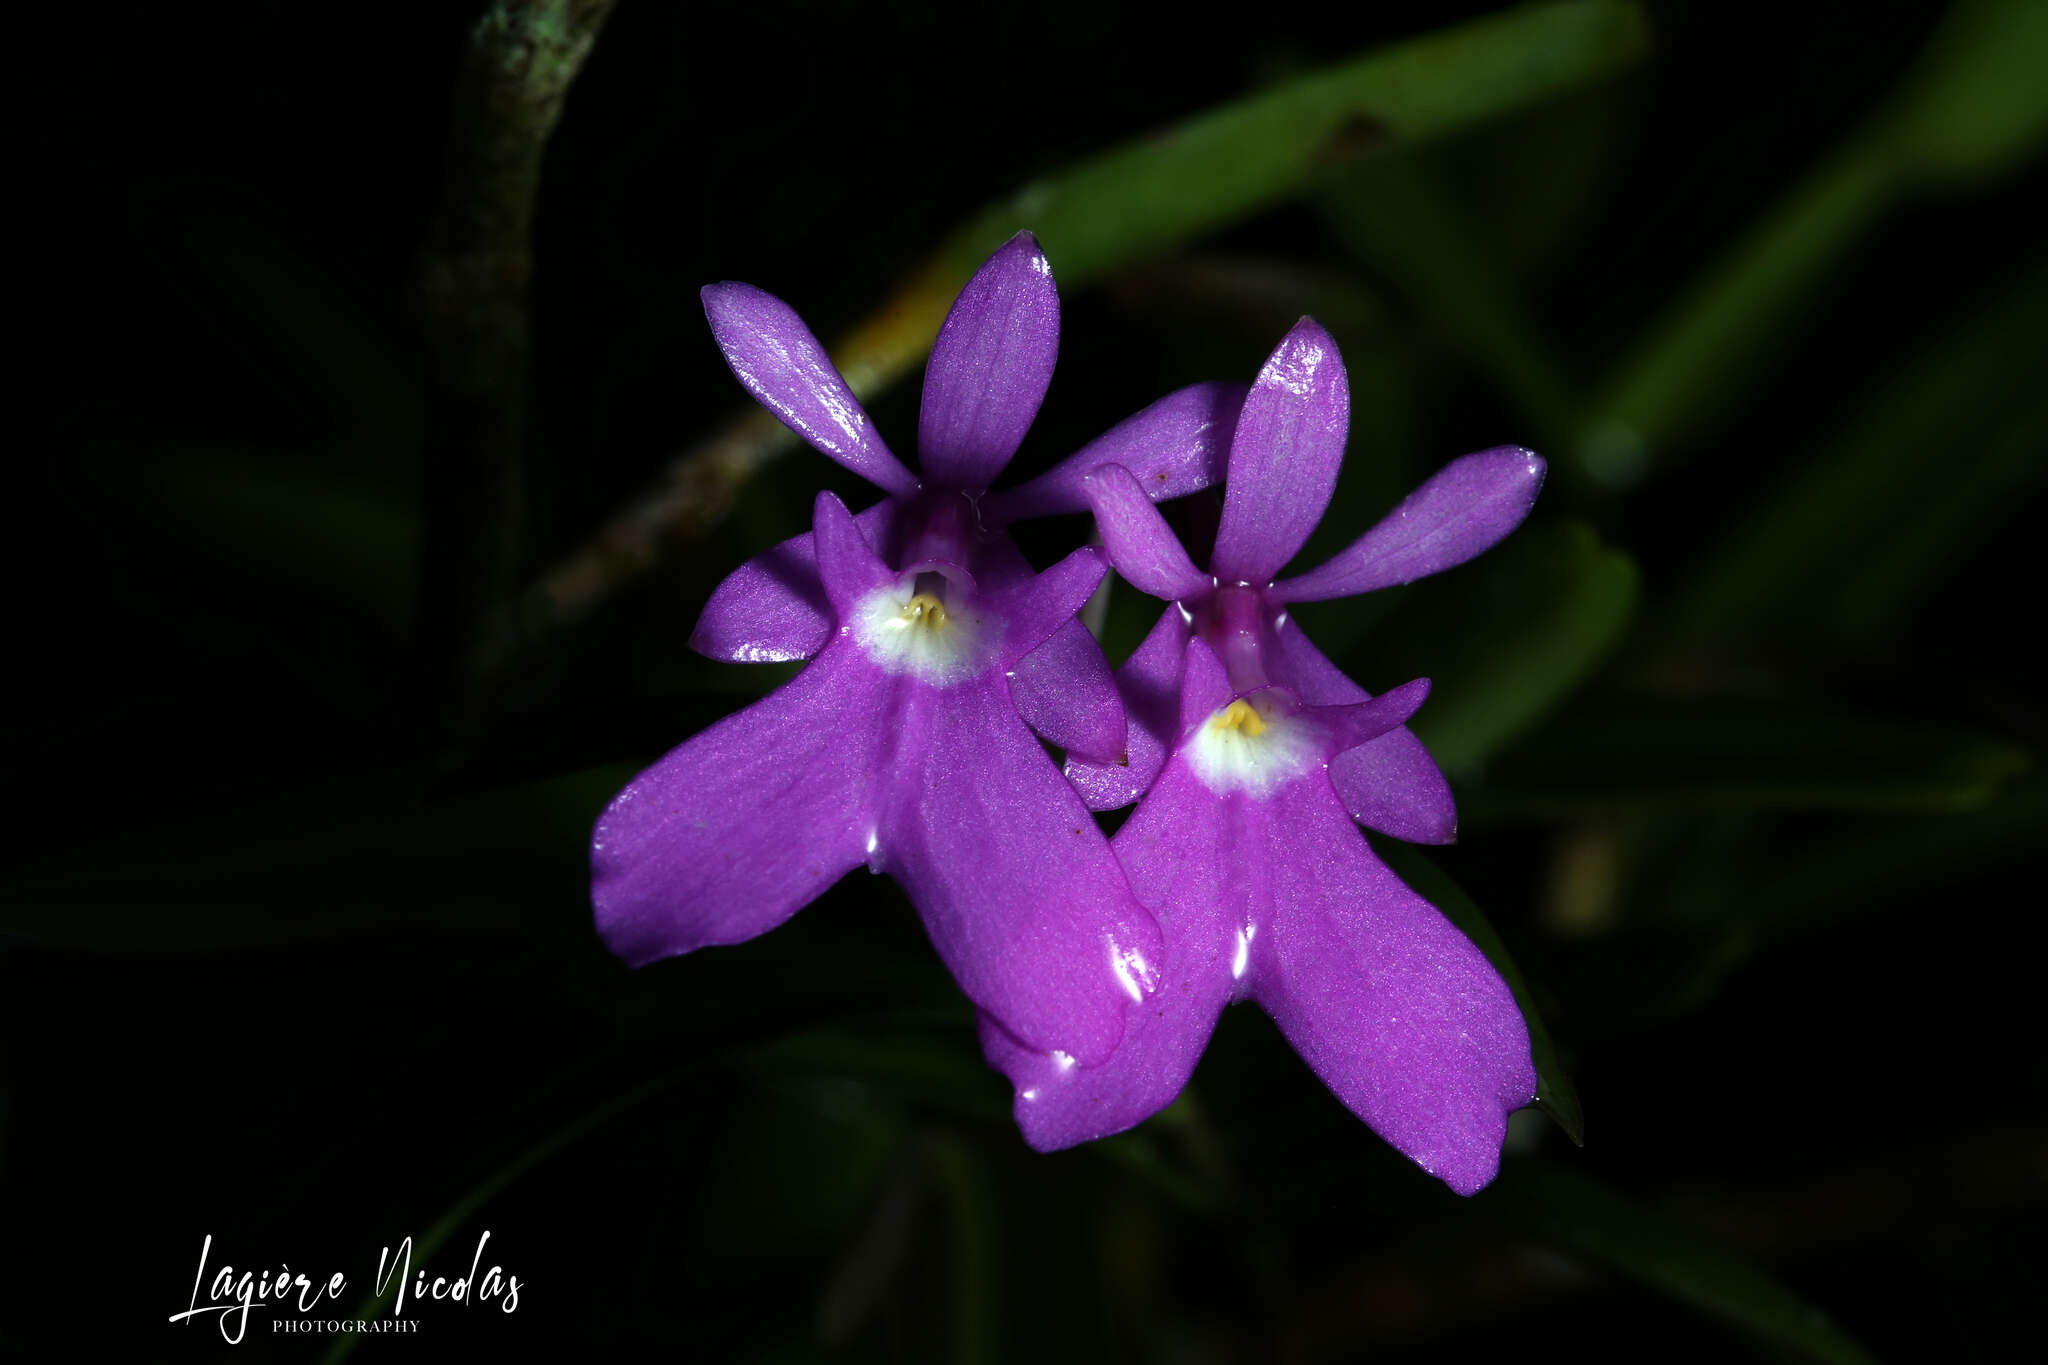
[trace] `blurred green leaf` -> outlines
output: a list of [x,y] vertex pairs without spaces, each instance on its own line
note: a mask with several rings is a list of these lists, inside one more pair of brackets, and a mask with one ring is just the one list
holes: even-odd
[[1535,1101],[1576,1144],[1584,1144],[1584,1113],[1574,1086],[1562,1064],[1558,1049],[1535,1004],[1527,983],[1496,931],[1476,904],[1439,868],[1411,846],[1385,841],[1375,843],[1375,849],[1404,882],[1443,912],[1487,957],[1508,984],[1526,1021],[1539,1080]]
[[1557,718],[1490,767],[1483,784],[1463,794],[1462,806],[1470,819],[1558,818],[1662,808],[1732,808],[1746,810],[1957,811],[1979,806],[2030,765],[2026,752],[1999,740],[1966,730],[1791,704],[1737,700],[1630,699],[1580,709]]
[[994,1184],[986,1168],[969,1145],[952,1134],[934,1133],[926,1137],[926,1157],[945,1198],[952,1233],[951,1292],[948,1297],[953,1329],[949,1359],[964,1362],[988,1362],[1001,1358],[1000,1227]]
[[1848,249],[1874,219],[1915,186],[1994,175],[2031,156],[2048,124],[2048,8],[2027,0],[1967,0],[1952,7],[1897,95],[1702,277],[1628,353],[1583,430],[1576,455],[1585,471],[1607,484],[1631,483],[1683,433],[1692,444],[1709,421],[1735,404],[1751,380],[1794,334],[1824,275],[1847,259]]
[[1539,445],[1568,439],[1579,425],[1577,400],[1567,379],[1489,245],[1479,241],[1457,205],[1409,158],[1385,159],[1344,176],[1319,198],[1324,220],[1351,251],[1406,290],[1429,328],[1445,337],[1488,373],[1534,427],[1526,439]]
[[2036,388],[2026,399],[2029,409],[1999,420],[1959,446],[1943,480],[1880,541],[1856,556],[1854,573],[1838,574],[1830,593],[1816,595],[1810,607],[1816,622],[1843,641],[1874,642],[1910,619],[1915,611],[1970,560],[1970,552],[2025,509],[2040,490],[2048,441],[2048,394]]
[[1889,201],[1897,185],[1886,165],[1859,142],[1823,166],[1780,203],[1666,313],[1643,339],[1628,347],[1623,367],[1594,404],[1575,451],[1581,470],[1605,485],[1626,485],[1637,481],[1684,431],[1692,437],[1722,410],[1732,406],[1784,336],[1791,332],[1790,319],[1808,306],[1823,274],[1845,258],[1846,248]]
[[[1834,923],[1842,916],[1870,913],[1929,897],[1953,905],[1952,888],[1962,879],[1989,876],[2039,856],[2042,830],[2048,828],[2048,779],[2037,774],[2019,783],[1980,810],[1953,820],[1863,826],[1824,841],[1799,843],[1793,855],[1770,865],[1756,880],[1757,891],[1743,906],[1761,937],[1775,939],[1805,933]],[[1998,898],[1974,897],[1987,911],[1996,907]]]
[[[924,267],[864,322],[831,347],[831,357],[858,396],[870,398],[920,365],[960,287],[988,254],[1022,227],[1036,231],[1066,289],[1152,257],[1301,193],[1366,157],[1440,138],[1607,76],[1644,54],[1649,36],[1640,8],[1623,0],[1559,0],[1528,5],[1392,44],[1132,140],[1030,184],[988,208],[949,237]],[[622,583],[656,561],[679,532],[698,533],[724,516],[736,488],[796,438],[765,412],[750,411],[681,456],[655,494],[618,514],[588,547],[558,565],[536,585],[526,613],[534,626],[560,625],[581,616]]]
[[2048,7],[2031,0],[1960,0],[1951,7],[1926,49],[1917,68],[1885,117],[1879,133],[1911,173],[1934,180],[1966,180],[2002,174],[2031,155],[2048,127],[2048,91],[2042,76],[2048,68]]
[[1135,1176],[1158,1193],[1185,1209],[1200,1213],[1212,1213],[1219,1205],[1218,1191],[1193,1173],[1181,1169],[1163,1150],[1153,1131],[1154,1126],[1166,1127],[1163,1117],[1147,1125],[1099,1139],[1088,1144],[1086,1150]]
[[[1445,580],[1414,588],[1394,619],[1351,659],[1353,674],[1369,687],[1383,688],[1417,674],[1432,677],[1432,692],[1412,725],[1442,766],[1453,771],[1481,763],[1571,694],[1597,668],[1622,635],[1637,596],[1637,571],[1626,554],[1603,545],[1589,526],[1577,523],[1524,528],[1505,545]],[[1317,618],[1305,617],[1305,629],[1318,639]]]
[[1340,65],[1290,80],[1270,91],[1220,107],[1160,134],[1136,140],[1031,185],[979,215],[942,249],[947,298],[990,251],[1024,225],[1038,232],[1064,283],[1079,283],[1137,258],[1153,255],[1301,191],[1362,156],[1427,141],[1599,79],[1643,54],[1648,32],[1636,5],[1606,0],[1527,5],[1382,47]]
[[2042,424],[2048,417],[2038,381],[2040,355],[2048,352],[2048,269],[2036,268],[1891,378],[1819,454],[1801,463],[1783,485],[1757,502],[1738,527],[1706,555],[1657,620],[1656,646],[1668,654],[1781,625],[1800,636],[1867,629],[1893,602],[1938,582],[1944,552],[2027,474],[2040,475]]
[[[2048,828],[2048,784],[2035,777],[1970,816],[1868,826],[1818,842],[1799,842],[1795,851],[1754,868],[1740,897],[1726,900],[1707,937],[1689,936],[1690,951],[1670,969],[1644,982],[1649,998],[1639,1016],[1666,1018],[1700,1008],[1718,997],[1727,980],[1760,955],[1844,932],[1848,924],[1936,900],[1959,913],[1994,911],[2009,901],[1998,878],[2038,854],[2041,829]],[[1993,887],[1993,891],[1958,894],[1958,887]]]
[[1735,1324],[1777,1350],[1829,1365],[1874,1365],[1874,1357],[1816,1309],[1769,1276],[1689,1230],[1639,1206],[1588,1177],[1533,1161],[1511,1162],[1485,1197],[1489,1209],[1584,1261]]

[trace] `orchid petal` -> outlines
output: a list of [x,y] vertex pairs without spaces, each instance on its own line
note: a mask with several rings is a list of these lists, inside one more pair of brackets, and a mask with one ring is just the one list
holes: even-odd
[[1059,303],[1051,268],[1033,235],[1021,231],[983,263],[958,296],[934,343],[926,371],[919,426],[920,463],[927,477],[939,485],[968,489],[986,488],[1008,463],[1035,418],[1051,380],[1058,349]]
[[1076,618],[1107,570],[1107,562],[1098,548],[1082,546],[1030,581],[996,597],[997,609],[1006,621],[1003,661],[1006,669],[1038,648],[1068,621]]
[[1115,810],[1138,800],[1154,784],[1178,735],[1178,703],[1184,656],[1191,628],[1178,606],[1168,606],[1144,641],[1114,676],[1128,719],[1123,762],[1087,762],[1068,754],[1065,773],[1091,811]]
[[1015,1085],[1014,1116],[1029,1145],[1041,1151],[1056,1150],[1127,1129],[1171,1103],[1186,1084],[1244,970],[1247,885],[1233,865],[1225,805],[1204,789],[1185,763],[1176,760],[1112,843],[1133,885],[1147,887],[1147,902],[1159,917],[1165,939],[1157,992],[1128,1012],[1123,1040],[1113,1056],[1098,1066],[1080,1066],[1025,1045],[985,1018],[980,1033],[985,1056]]
[[1198,636],[1190,640],[1184,655],[1184,667],[1180,692],[1179,733],[1183,735],[1229,703],[1234,695],[1225,667],[1211,646]]
[[[1334,788],[1356,821],[1406,842],[1447,845],[1456,839],[1456,808],[1449,784],[1421,741],[1404,726],[1332,758],[1328,769]],[[1272,679],[1311,705],[1348,705],[1370,700],[1370,695],[1321,654],[1291,618],[1283,617],[1270,632],[1274,647],[1267,661]]]
[[1011,690],[1016,709],[1030,727],[1045,740],[1071,754],[1112,763],[1119,760],[1127,748],[1127,712],[1099,643],[1078,618],[1070,618],[1042,644],[1018,660],[1012,671]]
[[1085,481],[1094,470],[1115,463],[1133,472],[1153,502],[1177,498],[1220,483],[1247,387],[1239,384],[1201,383],[1176,391],[1135,414],[1039,476],[1015,488],[991,494],[984,504],[990,515],[1005,522],[1089,510]]
[[1301,1056],[1342,1102],[1391,1144],[1460,1194],[1471,1195],[1495,1177],[1509,1113],[1532,1102],[1537,1082],[1526,1025],[1507,985],[1478,948],[1376,858],[1327,783],[1299,781],[1271,797],[1270,820],[1277,837],[1270,854],[1275,893],[1272,932],[1258,936],[1253,993]]
[[822,584],[839,623],[849,621],[859,600],[867,594],[894,581],[898,577],[874,551],[841,501],[831,492],[818,492],[814,501],[814,542]]
[[[835,618],[818,571],[814,535],[806,531],[743,563],[717,586],[703,610],[689,641],[691,648],[708,657],[740,663],[780,662],[807,658],[821,650],[831,637]],[[885,560],[890,558],[900,504],[887,498],[854,516],[866,543]]]
[[1348,705],[1311,708],[1313,716],[1324,728],[1329,738],[1331,757],[1353,749],[1398,728],[1421,707],[1430,690],[1429,679],[1414,680],[1368,701]]
[[1314,319],[1304,317],[1287,335],[1262,368],[1243,407],[1232,441],[1223,512],[1210,565],[1220,580],[1264,586],[1294,557],[1322,517],[1332,494],[1344,452],[1349,416],[1348,386],[1344,366],[1334,341]]
[[733,281],[705,286],[700,293],[713,334],[735,376],[756,400],[813,447],[888,493],[904,497],[917,491],[918,481],[887,448],[865,412],[810,330],[785,302],[753,286]]
[[[1036,733],[1057,747],[1100,761],[1117,761],[1125,750],[1126,728],[1124,705],[1100,645],[1077,617],[1057,628],[1046,642],[1019,659],[1012,670],[1011,689],[1017,712]],[[998,528],[983,534],[975,558],[975,567],[984,589],[997,595],[1030,583],[1037,575],[1009,536]]]
[[869,776],[881,761],[880,692],[876,678],[851,651],[828,651],[779,690],[695,736],[646,770],[615,797],[596,823],[592,847],[592,882],[597,928],[611,950],[633,966],[710,945],[741,942],[777,926],[864,860],[866,831],[862,808]]
[[1544,479],[1546,463],[1532,451],[1510,446],[1466,456],[1448,464],[1357,540],[1315,570],[1274,584],[1268,598],[1282,602],[1315,601],[1354,595],[1415,580],[1461,564],[1494,545],[1521,524],[1532,507]]
[[1122,577],[1143,592],[1169,602],[1206,593],[1213,585],[1213,579],[1196,569],[1182,545],[1135,477],[1121,465],[1106,465],[1085,479],[1087,495],[1110,561]]
[[1157,925],[1135,899],[1100,830],[1015,712],[1003,677],[993,675],[943,690],[918,688],[917,704],[902,714],[878,836],[877,864],[902,882],[941,955],[968,996],[1026,1045],[1043,1053],[1058,1049],[1086,1064],[1100,1063],[1117,1047],[1126,1008],[1144,996],[1161,953]]

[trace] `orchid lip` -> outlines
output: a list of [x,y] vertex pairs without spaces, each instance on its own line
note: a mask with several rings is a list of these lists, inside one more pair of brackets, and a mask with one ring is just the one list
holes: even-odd
[[1268,687],[1240,695],[1201,721],[1183,742],[1190,764],[1205,786],[1219,796],[1241,791],[1256,797],[1266,797],[1283,785],[1322,767],[1325,747],[1320,730],[1283,689]]
[[954,582],[942,569],[907,573],[894,584],[874,590],[860,599],[853,611],[850,632],[869,660],[888,673],[909,676],[941,688],[965,682],[981,674],[995,661],[1002,633],[1000,620],[985,610],[971,591],[956,591]]

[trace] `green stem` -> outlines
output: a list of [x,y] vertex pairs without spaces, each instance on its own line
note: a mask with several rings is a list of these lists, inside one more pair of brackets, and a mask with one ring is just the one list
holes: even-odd
[[529,311],[533,216],[544,154],[570,88],[614,0],[496,0],[473,28],[453,92],[442,192],[419,263],[414,295],[429,358],[433,424],[425,492],[428,513],[421,622],[430,715],[458,731],[479,711],[478,691],[494,645],[508,634],[517,576],[528,433]]

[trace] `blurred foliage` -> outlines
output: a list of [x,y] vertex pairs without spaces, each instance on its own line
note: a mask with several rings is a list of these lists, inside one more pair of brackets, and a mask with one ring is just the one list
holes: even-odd
[[[1754,19],[1719,6],[1588,2],[1333,12],[1305,39],[1260,21],[1173,55],[1148,17],[1089,5],[985,26],[914,4],[883,15],[622,5],[569,100],[536,205],[530,600],[556,604],[550,657],[507,660],[482,741],[451,748],[417,723],[423,468],[444,440],[417,323],[400,304],[435,192],[464,6],[381,35],[270,6],[246,36],[294,62],[214,60],[93,156],[73,249],[113,304],[73,309],[63,338],[96,369],[27,526],[9,855],[0,887],[0,1221],[16,1230],[10,1284],[101,1259],[106,1227],[134,1228],[150,1294],[175,1292],[203,1232],[242,1262],[345,1266],[410,1233],[417,1262],[490,1244],[536,1286],[522,1345],[629,1359],[654,1339],[709,1359],[1425,1360],[1567,1350],[1577,1359],[1869,1358],[1979,1357],[2027,1321],[2041,1142],[2033,905],[2048,809],[2032,583],[2047,430],[2048,263],[2037,237],[2048,7],[2017,0]],[[1497,962],[1530,1022],[1545,1107],[1582,1150],[1518,1115],[1498,1185],[1464,1202],[1405,1164],[1334,1102],[1256,1011],[1231,1010],[1183,1099],[1135,1132],[1046,1158],[1022,1146],[962,1001],[890,883],[856,873],[772,936],[629,974],[588,932],[586,842],[594,814],[639,764],[792,673],[709,664],[684,649],[692,615],[733,562],[807,526],[814,489],[859,490],[820,459],[754,479],[782,430],[746,408],[694,319],[704,279],[758,279],[819,325],[898,450],[917,420],[910,377],[960,279],[1018,226],[1039,231],[1063,286],[1062,365],[1015,473],[1029,475],[1174,385],[1248,377],[1295,316],[1314,311],[1343,345],[1354,384],[1350,460],[1305,563],[1345,543],[1451,456],[1512,440],[1544,450],[1554,473],[1531,522],[1498,550],[1435,580],[1301,611],[1307,633],[1367,688],[1433,678],[1415,725],[1455,782],[1462,842],[1438,851],[1374,844]],[[1116,590],[1101,635],[1113,659],[1135,647],[1158,604]],[[772,98],[678,75],[775,53]],[[105,60],[133,96],[164,80],[142,30]],[[452,1320],[438,1350],[501,1353],[501,1323]],[[1041,563],[1087,531],[1070,518],[1020,531]],[[155,1331],[127,1355],[212,1359],[207,1342]],[[1195,540],[1215,524],[1213,493],[1167,509]],[[24,1355],[60,1315],[0,1331]]]
[[1680,441],[1697,449],[1704,431],[1718,426],[1757,369],[1798,330],[1801,314],[1823,276],[1844,265],[1872,221],[1909,191],[1994,175],[2029,156],[2047,126],[2037,77],[2048,57],[2048,13],[2024,0],[1963,0],[1946,13],[1915,69],[1866,125],[1766,215],[1630,353],[1589,419],[1576,452],[1587,471],[1607,482],[1633,481],[1667,447]]

